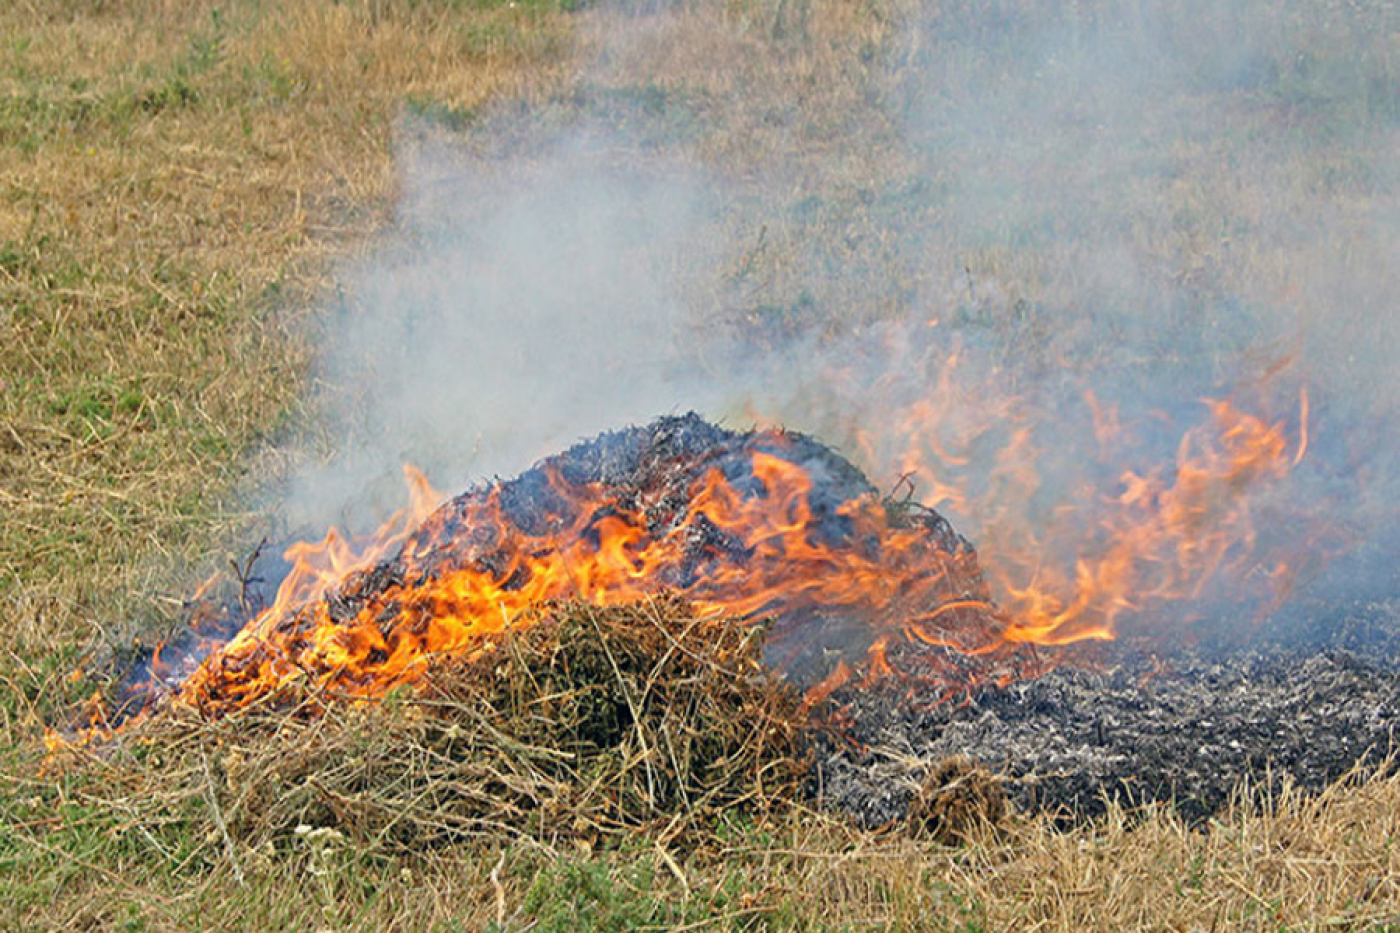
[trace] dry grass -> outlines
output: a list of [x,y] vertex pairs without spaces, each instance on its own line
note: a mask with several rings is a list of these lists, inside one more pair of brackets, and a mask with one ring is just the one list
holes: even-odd
[[[297,826],[316,826],[345,835],[364,852],[409,855],[483,837],[498,844],[525,838],[549,845],[607,842],[640,831],[668,847],[724,814],[759,812],[796,799],[807,768],[798,740],[806,721],[799,698],[761,665],[762,631],[718,617],[696,617],[674,600],[663,600],[603,611],[584,605],[541,606],[475,658],[433,670],[419,687],[367,706],[292,685],[245,711],[211,722],[190,707],[168,707],[126,730],[119,741],[59,752],[47,762],[47,771],[82,773],[93,802],[148,838],[204,803],[228,853],[285,842]],[[210,848],[188,854],[193,862],[217,863],[226,850]]]
[[[599,836],[565,830],[551,840],[487,835],[470,845],[420,846],[392,855],[353,832],[364,823],[322,805],[320,821],[292,825],[285,809],[253,813],[258,832],[206,801],[237,802],[226,767],[251,745],[244,735],[178,764],[155,759],[115,770],[152,776],[169,766],[171,777],[153,782],[166,793],[183,784],[184,808],[128,794],[128,786],[94,782],[58,795],[39,789],[6,812],[11,838],[28,842],[23,864],[65,874],[63,904],[35,904],[27,886],[15,883],[3,916],[14,929],[58,923],[101,928],[183,930],[216,912],[226,929],[326,927],[361,930],[462,929],[735,929],[1050,930],[1384,930],[1400,925],[1400,870],[1393,842],[1400,831],[1400,779],[1386,775],[1350,780],[1317,797],[1286,791],[1266,800],[1242,794],[1234,810],[1202,829],[1188,828],[1162,808],[1128,814],[1116,805],[1097,823],[1067,832],[1048,819],[1009,818],[970,833],[957,847],[915,838],[899,828],[882,834],[861,832],[828,815],[790,806],[744,816],[725,811],[677,846],[647,833],[595,848]],[[313,785],[286,783],[260,799],[281,804],[327,793]],[[250,743],[288,755],[294,735]],[[383,750],[383,743],[360,731],[353,747]],[[73,846],[74,837],[104,840],[88,850]],[[313,773],[345,773],[352,762]],[[176,744],[169,754],[179,757],[194,747]]]
[[[93,637],[94,589],[150,593],[184,562],[198,563],[222,529],[247,517],[226,512],[227,493],[247,468],[247,453],[306,420],[302,400],[310,346],[306,310],[325,286],[325,260],[353,249],[384,222],[395,185],[389,149],[395,121],[407,106],[443,119],[464,118],[497,94],[529,95],[551,85],[567,57],[568,25],[545,7],[485,7],[463,14],[412,2],[334,4],[308,1],[262,5],[199,3],[8,4],[0,17],[0,427],[0,503],[7,516],[0,538],[0,590],[22,654],[56,638],[63,642]],[[127,618],[142,607],[129,601],[102,607]]]
[[[1396,45],[1384,4],[1358,3],[1351,21],[1327,4],[1270,4],[1270,23],[1302,23],[1308,62],[1258,42],[1277,79],[1258,93],[1201,83],[1193,94],[1127,122],[1139,136],[1037,160],[995,143],[979,148],[938,133],[969,118],[921,83],[943,61],[968,64],[977,79],[1002,80],[960,57],[970,8],[952,4],[922,29],[919,5],[841,0],[747,0],[567,14],[548,4],[397,0],[230,2],[158,0],[20,0],[0,8],[0,609],[5,644],[0,729],[0,922],[6,929],[723,929],[1150,930],[1400,929],[1400,779],[1386,775],[1342,783],[1323,795],[1248,799],[1205,829],[1189,829],[1161,810],[1110,816],[1070,832],[1021,816],[959,829],[955,848],[901,831],[870,835],[800,807],[719,814],[679,843],[642,810],[668,767],[658,736],[700,742],[683,695],[616,747],[597,783],[544,770],[566,743],[551,735],[503,744],[441,726],[442,707],[410,700],[310,721],[283,714],[206,724],[164,720],[161,745],[136,743],[64,773],[42,772],[34,738],[75,687],[64,676],[82,646],[147,629],[250,523],[235,494],[285,468],[284,438],[318,429],[306,378],[332,259],[363,251],[392,214],[394,124],[406,110],[457,130],[502,98],[567,107],[573,93],[663,114],[655,145],[679,144],[749,194],[743,208],[713,219],[721,281],[684,281],[696,310],[762,328],[841,328],[914,309],[945,308],[1012,357],[1082,346],[1058,329],[1088,306],[1108,331],[1146,326],[1211,359],[1229,343],[1230,299],[1284,310],[1327,351],[1368,359],[1391,348],[1354,339],[1392,307],[1397,285],[1380,230],[1397,196],[1379,156],[1394,149]],[[1033,76],[1013,72],[1002,87],[1014,119],[1035,120],[1047,103]],[[1377,91],[1359,117],[1339,111],[1338,62],[1352,63]],[[582,787],[580,827],[540,820],[554,787]],[[1188,294],[1214,313],[1194,318],[1169,301],[1117,311],[1127,297]],[[486,759],[512,792],[486,795],[461,778]],[[1096,17],[1100,3],[1032,4],[1042,18]],[[1361,366],[1342,371],[1341,390],[1384,396]],[[929,788],[934,833],[960,804]],[[1061,168],[1008,193],[998,179]],[[1225,111],[1228,132],[1184,132]],[[1314,218],[1327,236],[1297,236],[1297,218]],[[1020,4],[991,4],[985,15],[1009,19]],[[478,702],[455,692],[440,701],[459,711]],[[483,833],[483,819],[510,823],[511,832]]]
[[54,922],[180,930],[215,909],[235,928],[325,926],[335,929],[590,929],[824,929],[832,926],[946,930],[1377,929],[1400,923],[1400,779],[1389,769],[1352,776],[1320,795],[1240,792],[1232,808],[1205,827],[1188,827],[1165,806],[1130,812],[1114,803],[1102,819],[1067,831],[1049,815],[1029,818],[1008,811],[993,779],[965,762],[934,763],[909,822],[870,833],[801,803],[803,708],[761,666],[757,633],[664,601],[609,610],[580,606],[547,607],[503,642],[465,665],[435,670],[421,689],[363,708],[289,688],[273,702],[211,722],[179,709],[165,709],[112,745],[71,750],[47,763],[42,781],[7,775],[3,814],[16,863],[64,874],[69,893],[61,905],[33,904],[30,886],[16,882],[3,918],[17,929]]

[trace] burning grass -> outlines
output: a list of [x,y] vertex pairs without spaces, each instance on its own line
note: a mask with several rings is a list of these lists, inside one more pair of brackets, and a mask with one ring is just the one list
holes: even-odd
[[204,803],[229,854],[286,838],[298,825],[332,830],[373,851],[416,852],[480,836],[499,842],[523,837],[554,845],[582,839],[590,843],[643,829],[667,845],[725,813],[758,812],[793,803],[808,771],[799,736],[807,719],[798,695],[762,667],[762,630],[709,614],[698,616],[671,598],[605,609],[575,603],[536,606],[468,662],[449,660],[427,673],[414,689],[373,704],[338,703],[312,681],[290,681],[244,710],[213,721],[180,704],[167,704],[103,754],[55,759],[54,767],[85,762],[107,776],[101,796],[116,812],[127,814],[131,833],[155,830]]
[[[152,702],[167,696],[212,717],[256,703],[293,679],[306,678],[333,693],[371,699],[420,678],[433,658],[470,658],[506,627],[529,625],[539,604],[569,597],[608,607],[669,590],[741,626],[771,622],[764,657],[790,681],[822,695],[857,675],[873,681],[905,673],[933,696],[957,693],[998,671],[987,659],[1009,654],[972,546],[932,509],[881,498],[854,466],[809,436],[777,430],[732,433],[691,414],[600,435],[540,462],[516,478],[480,485],[444,503],[408,529],[393,521],[356,554],[333,530],[320,545],[296,544],[285,552],[290,564],[270,606],[254,613],[244,600],[228,613],[206,613],[207,601],[195,601],[195,623],[206,615],[231,616],[223,635],[160,645],[132,691]],[[923,654],[919,671],[896,672],[888,651],[904,641],[944,649]]]

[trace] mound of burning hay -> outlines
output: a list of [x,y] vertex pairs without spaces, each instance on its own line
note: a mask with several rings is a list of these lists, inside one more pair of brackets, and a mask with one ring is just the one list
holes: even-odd
[[[1317,790],[1355,765],[1385,758],[1400,718],[1400,648],[1378,659],[1254,641],[1245,653],[1169,653],[1160,643],[1098,646],[1091,670],[1006,645],[972,547],[932,510],[881,497],[852,465],[808,437],[780,431],[727,432],[690,414],[590,439],[508,481],[485,484],[443,504],[381,559],[302,599],[199,601],[192,612],[222,634],[208,657],[171,648],[126,695],[145,706],[126,722],[113,754],[130,765],[109,780],[112,807],[136,807],[131,820],[154,834],[192,801],[208,801],[223,838],[257,840],[295,826],[325,826],[395,847],[484,832],[585,839],[646,825],[670,838],[726,809],[783,807],[813,797],[871,827],[906,818],[913,831],[951,839],[1003,812],[1003,792],[1024,809],[1083,815],[1101,811],[1108,800],[1171,801],[1189,818],[1203,819],[1228,802],[1237,783],[1267,775]],[[1400,644],[1400,611],[1366,610],[1366,645]]]
[[291,680],[310,680],[330,698],[372,698],[419,680],[438,658],[469,658],[545,601],[576,600],[599,606],[621,606],[662,592],[680,595],[699,612],[724,615],[743,625],[764,624],[767,663],[803,689],[892,674],[892,649],[905,642],[934,647],[908,673],[933,689],[957,690],[975,681],[1002,629],[972,548],[939,514],[913,503],[883,499],[855,467],[808,436],[776,430],[739,433],[723,430],[691,414],[593,438],[539,464],[515,479],[482,485],[447,502],[430,515],[391,556],[300,602],[284,599],[245,622],[235,636],[172,686],[176,700],[213,717],[263,701]]
[[414,847],[476,834],[589,839],[644,825],[670,839],[724,811],[790,806],[812,789],[811,708],[840,685],[893,680],[934,698],[967,688],[988,666],[1000,629],[972,547],[932,510],[881,497],[857,469],[810,437],[782,431],[730,432],[690,415],[603,435],[543,461],[517,478],[476,487],[439,507],[388,556],[297,602],[279,595],[261,610],[248,598],[192,606],[197,619],[217,618],[227,639],[182,669],[178,640],[143,670],[161,675],[127,689],[146,706],[124,726],[119,753],[143,762],[112,783],[113,800],[136,809],[132,822],[153,829],[196,800],[207,803],[228,846],[257,845],[297,826],[329,827],[375,845]]

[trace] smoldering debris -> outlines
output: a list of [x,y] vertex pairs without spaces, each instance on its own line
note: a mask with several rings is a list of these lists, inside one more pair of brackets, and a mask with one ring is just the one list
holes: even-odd
[[831,698],[842,729],[825,736],[815,777],[822,800],[871,827],[905,817],[929,769],[950,758],[967,758],[1001,777],[1006,794],[1022,812],[1048,812],[1071,821],[1102,814],[1111,799],[1130,806],[1154,802],[1171,804],[1187,821],[1198,822],[1220,812],[1242,785],[1275,791],[1285,782],[1317,792],[1359,766],[1377,765],[1393,751],[1400,714],[1400,674],[1394,638],[1400,627],[1400,606],[1372,603],[1366,630],[1388,629],[1390,642],[1380,653],[1331,649],[1291,649],[1277,644],[1225,654],[1186,651],[1165,656],[1118,644],[1102,650],[1095,668],[1062,665],[1037,678],[974,691],[962,703],[920,704],[916,693],[890,685],[871,690],[843,690]]

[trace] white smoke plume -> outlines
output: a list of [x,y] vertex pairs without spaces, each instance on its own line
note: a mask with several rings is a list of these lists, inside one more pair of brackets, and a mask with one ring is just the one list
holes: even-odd
[[[1301,527],[1293,499],[1331,510],[1338,551],[1371,540],[1396,513],[1400,371],[1392,361],[1400,340],[1400,70],[1394,38],[1400,21],[1391,4],[1156,0],[1119,4],[1009,2],[885,10],[852,29],[840,4],[587,12],[584,26],[612,36],[566,100],[485,117],[461,136],[406,120],[398,152],[403,191],[396,227],[374,259],[343,268],[319,366],[338,450],[291,481],[283,510],[294,527],[368,518],[398,484],[399,464],[413,461],[445,492],[524,466],[596,431],[692,408],[735,425],[771,419],[827,438],[889,487],[908,466],[889,422],[924,403],[941,405],[931,441],[960,444],[963,479],[995,493],[1018,428],[1027,427],[1040,484],[1020,504],[1025,517],[1049,516],[1147,463],[1171,465],[1183,432],[1204,417],[1203,397],[1258,397],[1299,443],[1307,388],[1309,451],[1263,508],[1265,539]],[[1124,461],[1097,462],[1093,398],[1134,427]],[[991,519],[938,499],[975,540]],[[1282,360],[1291,360],[1263,391],[1258,382]]]

